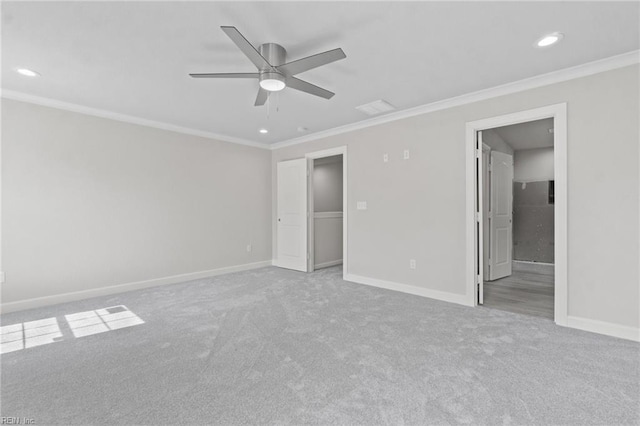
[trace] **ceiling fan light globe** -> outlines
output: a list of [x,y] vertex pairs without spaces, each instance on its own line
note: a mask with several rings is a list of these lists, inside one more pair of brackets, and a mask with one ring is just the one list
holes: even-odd
[[264,90],[271,91],[278,91],[283,90],[286,86],[284,82],[279,80],[273,79],[265,79],[260,81],[260,85]]
[[279,73],[275,72],[263,72],[260,77],[260,87],[265,90],[270,92],[283,90],[286,86],[284,76]]

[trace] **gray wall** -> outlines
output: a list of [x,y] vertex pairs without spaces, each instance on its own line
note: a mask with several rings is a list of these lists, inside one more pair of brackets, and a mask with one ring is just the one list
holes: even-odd
[[[456,294],[465,294],[466,213],[465,124],[471,121],[563,102],[568,104],[568,315],[634,327],[639,326],[639,196],[639,66],[634,65],[619,69],[513,94],[365,128],[273,151],[273,163],[283,160],[303,157],[306,153],[343,145],[348,146],[349,273]],[[368,210],[356,210],[356,201],[368,201]],[[401,160],[404,148],[411,151],[411,160]],[[410,258],[417,259],[417,270],[408,268]],[[381,157],[388,152],[390,161],[384,164]]]
[[[271,259],[271,167],[269,151],[125,123],[4,99],[2,103],[2,259],[7,281],[2,285],[2,303],[104,287],[267,260]],[[247,253],[246,246],[251,243],[253,251]]]
[[549,181],[554,179],[554,147],[536,149],[518,150],[514,151],[513,218],[513,245],[514,260],[550,263],[554,263],[554,204],[549,204]]
[[342,155],[314,160],[313,178],[314,210],[314,267],[319,268],[337,264],[343,260],[343,219],[342,215],[343,207],[343,168]]
[[517,182],[513,182],[513,260],[549,263],[554,263],[554,204],[549,204],[549,181],[537,181],[524,184]]
[[554,180],[554,151],[553,147],[545,148],[522,150],[516,150],[514,153],[514,181],[519,182],[529,182]]
[[314,190],[314,212],[335,212],[343,210],[343,190],[342,179],[343,169],[342,156],[336,156],[320,159],[314,161],[314,174],[313,178]]

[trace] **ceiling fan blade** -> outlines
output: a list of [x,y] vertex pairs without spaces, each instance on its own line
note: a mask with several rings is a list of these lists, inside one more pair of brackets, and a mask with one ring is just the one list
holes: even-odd
[[236,45],[251,61],[259,70],[266,69],[274,69],[267,61],[247,40],[234,26],[221,26],[221,28]]
[[310,56],[294,61],[276,67],[278,70],[286,75],[291,76],[339,60],[346,58],[345,54],[340,47],[329,51]]
[[191,73],[190,76],[194,78],[259,78],[260,74],[258,73]]
[[268,99],[270,92],[260,87],[258,92],[254,106],[261,106],[265,104]]
[[288,77],[286,80],[286,86],[291,88],[317,96],[327,99],[329,99],[334,96],[334,93],[327,90],[319,87],[307,82],[294,77]]

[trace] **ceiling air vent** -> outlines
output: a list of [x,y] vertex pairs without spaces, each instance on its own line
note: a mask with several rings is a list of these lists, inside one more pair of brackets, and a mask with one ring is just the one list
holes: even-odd
[[395,107],[387,102],[383,100],[377,100],[367,104],[361,105],[356,107],[356,109],[370,116],[376,115],[391,111],[395,109]]

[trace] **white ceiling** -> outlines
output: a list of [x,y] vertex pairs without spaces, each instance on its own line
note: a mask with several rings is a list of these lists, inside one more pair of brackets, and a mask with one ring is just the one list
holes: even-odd
[[[401,110],[639,49],[639,2],[255,2],[2,2],[2,88],[246,140],[273,143],[305,135],[296,129],[305,126],[312,133],[368,119],[354,107],[382,98]],[[269,108],[253,106],[258,84],[256,80],[203,80],[187,77],[189,72],[254,72],[253,66],[220,29],[221,25],[234,25],[255,45],[272,41],[286,47],[289,61],[341,46],[348,58],[299,75],[303,79],[337,93],[330,101],[289,89],[281,91]],[[564,41],[552,48],[538,49],[531,46],[538,37],[553,30],[565,33]],[[34,69],[43,75],[31,80],[12,71],[19,66]],[[269,129],[267,136],[257,133],[262,126]]]
[[554,137],[553,133],[549,133],[549,129],[553,129],[553,118],[539,120],[501,127],[493,129],[501,138],[515,150],[521,150],[541,148],[553,147]]

